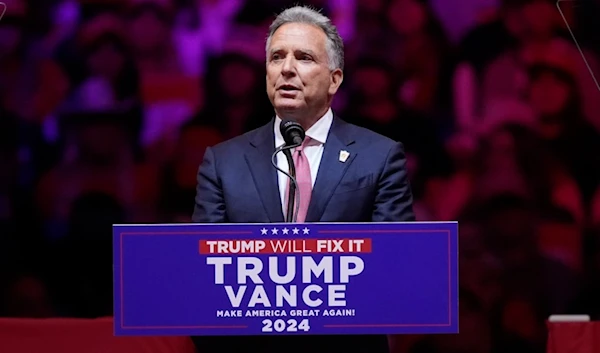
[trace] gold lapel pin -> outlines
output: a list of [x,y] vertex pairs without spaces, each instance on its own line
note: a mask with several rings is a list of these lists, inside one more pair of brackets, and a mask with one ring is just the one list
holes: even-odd
[[350,154],[348,151],[342,150],[341,149],[339,156],[339,161],[343,163],[345,163],[347,160]]

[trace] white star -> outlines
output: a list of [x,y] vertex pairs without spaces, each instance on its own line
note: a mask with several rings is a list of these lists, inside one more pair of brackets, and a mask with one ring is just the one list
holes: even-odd
[[268,231],[266,228],[262,228],[261,231],[261,235],[267,235]]
[[289,232],[288,228],[283,228],[282,231],[284,235],[287,235]]
[[293,228],[292,230],[295,235],[299,234],[299,229],[297,228]]
[[276,228],[274,228],[270,231],[272,231],[272,234],[278,234],[278,229]]
[[303,230],[303,234],[309,234],[310,229],[309,231],[309,229],[305,227]]

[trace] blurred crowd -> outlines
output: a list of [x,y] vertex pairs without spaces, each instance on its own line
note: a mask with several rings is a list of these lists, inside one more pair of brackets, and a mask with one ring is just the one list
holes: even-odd
[[[406,336],[394,340],[397,352],[487,353],[492,352],[544,352],[546,320],[549,314],[574,313],[600,316],[600,90],[593,74],[600,72],[596,1],[563,4],[559,12],[555,0],[312,0],[302,2],[322,9],[338,27],[346,46],[345,80],[333,105],[336,115],[405,143],[418,220],[460,220],[460,335],[426,337]],[[297,1],[271,0],[5,0],[7,9],[0,26],[0,317],[96,317],[112,314],[112,224],[130,222],[189,222],[193,209],[197,169],[206,147],[267,123],[274,115],[265,93],[265,36],[275,14]]]

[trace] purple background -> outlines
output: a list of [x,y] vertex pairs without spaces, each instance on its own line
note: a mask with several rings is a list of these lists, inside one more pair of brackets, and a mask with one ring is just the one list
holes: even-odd
[[[310,235],[291,236],[275,235],[261,235],[260,228],[281,228],[290,224],[219,225],[193,224],[158,225],[114,225],[114,255],[115,335],[226,335],[297,334],[444,333],[458,333],[457,256],[457,240],[458,224],[454,222],[435,223],[301,224],[299,228],[309,227]],[[206,255],[199,253],[199,239],[280,239],[287,238],[372,238],[372,254],[360,254],[366,264],[363,273],[350,279],[346,291],[347,309],[355,309],[355,316],[343,317],[310,317],[310,331],[292,333],[261,333],[263,317],[217,318],[216,311],[231,308],[223,286],[214,284],[214,266],[206,265]],[[318,234],[324,230],[353,230],[361,233],[339,234]],[[227,266],[225,282],[235,283],[235,271]],[[250,297],[254,285],[249,285],[240,310]],[[201,326],[232,326],[236,325],[249,326],[245,328],[207,328]],[[365,325],[360,327],[323,327],[330,324]],[[335,264],[340,255],[334,255],[334,281],[339,272]],[[231,232],[249,231],[253,234],[222,235]],[[268,294],[275,287],[265,282],[265,288]],[[377,230],[398,231],[393,233],[370,233]],[[306,286],[298,282],[298,294]],[[214,232],[209,235],[199,235],[195,232]],[[288,317],[281,317],[286,321],[291,318],[288,306]],[[269,255],[253,255],[266,259]],[[281,263],[288,254],[281,254]],[[323,284],[320,277],[314,284]],[[325,304],[316,309],[327,309]],[[303,319],[296,316],[298,323]],[[259,306],[250,309],[263,309]]]

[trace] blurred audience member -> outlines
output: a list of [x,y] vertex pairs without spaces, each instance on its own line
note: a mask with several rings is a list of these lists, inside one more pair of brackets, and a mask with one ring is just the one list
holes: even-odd
[[541,212],[540,223],[538,229],[538,242],[540,251],[546,255],[555,259],[561,262],[573,270],[583,274],[584,259],[583,248],[585,244],[584,233],[585,226],[575,218],[572,212],[565,208],[560,206],[553,206]]
[[[392,58],[394,67],[398,72],[400,85],[397,94],[397,99],[413,110],[435,117],[440,129],[448,129],[452,126],[449,114],[452,114],[451,85],[451,76],[454,69],[454,55],[442,26],[426,1],[418,0],[392,0],[387,11],[387,20],[397,38],[397,49],[387,55]],[[392,48],[388,43],[387,48]]]
[[501,285],[500,277],[502,268],[500,262],[492,254],[487,246],[485,237],[480,225],[470,220],[462,220],[461,231],[459,240],[461,245],[459,251],[459,278],[461,288],[475,296],[480,303],[482,309],[486,314],[491,314],[498,304],[503,295],[503,289]]
[[[574,71],[577,85],[584,94],[582,102],[587,118],[597,122],[600,108],[593,93],[598,89],[589,70],[597,71],[597,58],[584,47],[583,52],[587,61],[582,60],[581,53],[571,43],[571,37],[566,33],[564,21],[556,9],[556,4],[548,0],[538,0],[516,1],[505,1],[504,22],[504,30],[489,28],[481,28],[482,33],[479,37],[475,34],[464,44],[479,54],[470,54],[462,59],[454,77],[455,101],[455,110],[461,127],[471,127],[479,121],[485,118],[483,110],[495,101],[522,100],[526,94],[528,83],[527,67],[542,60],[560,61]],[[495,50],[482,51],[473,44],[485,41],[494,45]],[[492,34],[494,30],[502,39],[498,47]]]
[[521,17],[522,0],[500,0],[501,4],[497,12],[496,19],[477,25],[464,36],[458,46],[458,63],[453,76],[453,106],[457,126],[460,130],[471,132],[475,130],[485,115],[484,109],[489,107],[478,100],[480,89],[482,85],[482,78],[485,68],[494,60],[508,50],[517,45],[517,40],[523,29],[523,23]]
[[44,176],[40,183],[37,196],[38,204],[47,223],[49,235],[60,237],[64,232],[66,217],[71,211],[72,201],[84,193],[90,191],[101,191],[113,196],[121,202],[127,210],[128,220],[135,221],[151,220],[155,211],[158,182],[156,170],[151,164],[135,162],[127,126],[128,114],[103,113],[76,114],[66,117],[64,122],[66,135],[65,150],[62,161]]
[[[420,220],[432,219],[440,217],[445,218],[445,214],[438,214],[437,205],[427,204],[427,200],[422,199],[427,195],[427,188],[434,184],[426,182],[436,178],[444,178],[450,175],[452,168],[451,162],[436,132],[435,123],[425,114],[415,111],[396,101],[394,94],[394,69],[383,60],[365,58],[357,62],[353,81],[349,89],[349,102],[342,118],[398,141],[402,141],[406,150],[415,197],[417,201],[416,208]],[[419,201],[425,201],[425,204],[419,205]]]
[[581,193],[578,189],[575,181],[562,161],[558,159],[548,150],[540,136],[532,129],[522,125],[513,123],[506,123],[498,126],[482,137],[476,169],[476,176],[475,197],[484,198],[495,193],[506,191],[515,192],[532,199],[536,206],[544,209],[552,205],[565,207],[573,212],[574,216],[580,225],[584,222],[584,211]]
[[130,0],[126,15],[126,28],[138,68],[143,73],[163,73],[168,72],[175,73],[179,72],[181,68],[171,40],[172,28],[174,12],[173,5],[171,0]]
[[532,202],[526,198],[509,192],[502,192],[488,198],[482,203],[477,212],[482,223],[486,238],[487,247],[500,262],[503,269],[503,285],[506,295],[510,298],[517,296],[535,303],[538,316],[539,324],[543,326],[543,320],[551,314],[566,313],[582,289],[582,282],[579,274],[562,263],[544,254],[539,250],[538,241],[539,213]]
[[78,36],[78,43],[84,65],[83,81],[75,86],[70,98],[63,109],[71,111],[78,110],[86,110],[90,111],[97,110],[126,109],[131,107],[139,101],[139,80],[138,73],[126,41],[122,20],[116,14],[109,13],[98,16],[85,23]]
[[600,183],[600,155],[596,152],[600,150],[600,134],[586,119],[582,109],[581,97],[574,73],[566,67],[544,63],[538,63],[530,67],[531,85],[529,89],[529,100],[538,117],[538,130],[543,138],[547,141],[553,154],[567,167],[569,172],[575,178],[586,203],[589,204],[592,195]]
[[561,20],[555,8],[555,4],[547,0],[527,0],[518,5],[518,22],[515,22],[515,28],[513,32],[517,40],[516,44],[488,64],[483,71],[483,80],[481,86],[481,104],[485,105],[497,99],[513,98],[518,99],[525,89],[527,79],[524,66],[546,54],[556,42],[556,36],[560,28],[559,24]]
[[173,154],[173,160],[168,164],[164,170],[161,191],[161,198],[160,207],[161,213],[167,222],[191,222],[191,217],[189,210],[189,203],[193,201],[193,196],[191,200],[189,195],[194,195],[197,182],[197,176],[198,166],[202,160],[207,147],[213,146],[224,140],[219,131],[213,128],[193,122],[185,125],[182,129],[177,145]]
[[359,59],[367,53],[373,57],[384,58],[388,56],[389,42],[393,37],[391,33],[390,25],[387,21],[386,13],[389,0],[357,0],[354,22],[356,29],[356,33],[353,41],[348,42],[345,48],[345,60],[348,66],[354,67]]
[[169,158],[180,127],[202,103],[202,95],[198,76],[190,70],[186,70],[186,59],[178,48],[175,40],[176,34],[174,30],[176,17],[176,4],[170,0],[129,0],[125,15],[127,36],[140,77],[140,93],[144,108],[141,136],[141,144],[148,152],[152,160],[159,164],[164,163],[165,159]]
[[225,139],[240,135],[241,133],[258,127],[268,121],[274,113],[268,99],[261,88],[264,84],[265,69],[252,59],[243,54],[233,53],[227,53],[217,57],[211,58],[208,63],[208,71],[204,82],[207,88],[205,106],[192,118],[197,122],[216,127]]
[[56,107],[64,97],[68,88],[68,82],[56,64],[48,58],[38,56],[35,50],[35,46],[27,27],[29,16],[28,3],[24,0],[3,1],[6,5],[1,9],[5,11],[0,21],[0,106],[23,119],[34,123],[38,122]]

